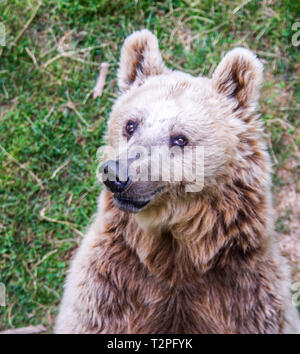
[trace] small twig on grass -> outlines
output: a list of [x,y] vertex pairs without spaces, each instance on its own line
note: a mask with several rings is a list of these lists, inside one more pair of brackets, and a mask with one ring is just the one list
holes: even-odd
[[97,97],[101,97],[105,83],[106,78],[109,65],[109,64],[105,62],[100,65],[100,72],[96,85],[94,89],[93,98],[96,99]]
[[88,122],[84,119],[80,112],[76,109],[76,105],[74,104],[70,98],[68,91],[67,90],[66,95],[68,99],[68,102],[62,106],[74,111],[77,116],[78,116],[82,123],[83,123],[88,127],[90,126]]
[[49,111],[42,121],[43,122],[47,122],[47,119],[50,117],[54,110],[55,104],[54,104]]
[[278,117],[270,120],[269,121],[271,125],[275,123],[279,123],[284,130],[293,129],[294,131],[295,127],[293,125],[288,122],[287,122],[286,118],[287,120],[288,115],[285,115],[285,117],[283,119],[279,118]]
[[45,260],[50,256],[58,251],[56,248],[55,250],[53,250],[48,253],[40,260],[33,266],[33,268],[38,266]]
[[84,123],[87,127],[89,127],[89,123],[85,120],[81,114],[76,108],[75,104],[70,100],[66,103],[66,105],[65,106],[71,110],[73,110],[79,118],[83,124]]
[[41,69],[43,69],[57,60],[64,57],[69,57],[74,55],[75,53],[76,55],[75,51],[70,51],[68,52],[64,52],[57,55],[49,60],[45,63],[41,65]]
[[98,63],[89,61],[87,61],[83,59],[76,57],[70,56],[69,58],[72,60],[88,65],[93,66],[97,66],[98,68]]
[[72,239],[70,238],[66,239],[58,240],[53,241],[55,242],[55,245],[60,245],[66,242],[70,243],[70,242],[72,243],[73,242],[77,244],[79,244],[80,240],[75,238]]
[[[77,54],[89,52],[95,49],[97,49],[101,47],[102,46],[92,46],[94,47],[89,47],[75,50],[69,51],[64,51],[52,58],[45,63],[40,66],[41,69],[45,69],[46,67],[54,62],[59,59],[64,57],[68,57],[74,60],[81,61],[81,63],[83,59],[77,57],[73,57]],[[99,65],[97,64],[92,62],[88,62],[84,61],[86,63],[92,65]]]
[[39,325],[37,326],[30,326],[21,328],[17,328],[5,330],[0,332],[0,334],[36,334],[44,332],[47,330],[43,325]]
[[44,188],[43,185],[42,181],[28,168],[24,165],[22,164],[18,161],[10,154],[0,145],[0,149],[7,155],[10,160],[14,162],[22,169],[28,172],[30,175],[38,184],[42,189]]
[[42,4],[42,0],[39,0],[38,4],[35,9],[32,15],[25,25],[16,37],[12,45],[14,46],[18,41],[24,33],[28,28],[37,14],[39,9],[40,8]]
[[60,224],[68,226],[74,231],[81,237],[83,237],[83,233],[81,233],[77,228],[76,230],[77,225],[74,224],[67,221],[58,220],[56,219],[50,218],[45,215],[46,207],[40,211],[40,218],[47,221],[54,223]]
[[278,160],[273,150],[272,141],[270,136],[267,136],[266,138],[268,146],[269,146],[270,154],[271,152],[271,157],[272,157],[274,162],[277,166],[278,162]]
[[206,17],[201,16],[197,15],[194,16],[190,16],[184,19],[181,23],[181,25],[185,24],[190,21],[193,20],[197,20],[202,21],[213,24],[216,22]]
[[85,105],[90,96],[93,94],[93,90],[92,90],[88,92],[85,97],[82,104]]
[[2,88],[5,95],[5,97],[8,101],[9,97],[9,96],[5,86],[3,82],[2,84]]
[[36,68],[38,68],[37,60],[36,59],[34,55],[27,46],[25,49],[28,55],[29,55],[33,62]]
[[63,169],[70,161],[69,159],[67,160],[55,170],[50,178],[50,179],[54,179],[59,171]]
[[232,14],[236,14],[241,8],[248,4],[251,0],[245,0],[244,2],[237,7],[232,11]]

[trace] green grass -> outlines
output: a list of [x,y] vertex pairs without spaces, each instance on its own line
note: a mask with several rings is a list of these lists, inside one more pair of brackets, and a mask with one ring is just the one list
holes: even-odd
[[[292,45],[292,24],[300,20],[300,3],[296,1],[252,1],[235,11],[242,1],[178,1],[44,0],[33,19],[28,23],[37,8],[38,1],[22,0],[0,1],[0,21],[6,26],[6,47],[0,47],[0,231],[0,281],[7,286],[7,307],[0,307],[0,328],[17,327],[33,324],[45,324],[50,330],[56,313],[69,260],[80,239],[79,233],[84,232],[96,207],[96,199],[101,187],[96,182],[96,150],[101,145],[110,110],[117,93],[116,74],[120,47],[126,36],[136,29],[148,28],[157,34],[164,59],[170,67],[182,69],[196,75],[210,75],[224,53],[236,46],[246,46],[258,53],[265,65],[265,82],[262,92],[260,109],[267,128],[266,134],[275,164],[275,192],[288,182],[276,173],[292,160],[299,166],[297,154],[300,144],[299,128],[300,74],[300,50]],[[105,89],[102,97],[95,100],[88,94],[93,90],[101,61],[110,63]],[[61,57],[52,62],[50,60],[65,51],[75,51],[71,57]],[[299,168],[294,167],[288,180],[296,181],[299,176]],[[284,229],[284,219],[280,218],[278,227]]]

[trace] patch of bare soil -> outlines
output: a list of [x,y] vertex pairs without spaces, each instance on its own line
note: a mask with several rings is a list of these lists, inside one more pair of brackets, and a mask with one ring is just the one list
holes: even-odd
[[295,171],[296,164],[296,160],[289,160],[285,169],[281,169],[277,173],[279,177],[284,179],[287,182],[274,194],[274,206],[277,213],[277,217],[281,219],[284,226],[284,232],[278,233],[278,238],[281,250],[284,255],[287,256],[290,262],[292,270],[292,278],[294,282],[300,281],[300,180],[293,178],[293,171]]

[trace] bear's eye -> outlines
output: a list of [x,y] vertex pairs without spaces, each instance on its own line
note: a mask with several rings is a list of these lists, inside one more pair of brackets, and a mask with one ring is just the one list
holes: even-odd
[[186,145],[188,142],[187,138],[185,136],[181,135],[180,136],[172,137],[171,138],[171,145],[174,146],[174,145],[182,147]]
[[127,134],[130,136],[133,134],[137,127],[137,125],[134,121],[130,120],[129,120],[126,125],[125,129]]

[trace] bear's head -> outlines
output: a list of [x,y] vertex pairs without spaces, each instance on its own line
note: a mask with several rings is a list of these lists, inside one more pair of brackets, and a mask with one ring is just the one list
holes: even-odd
[[118,207],[125,211],[136,212],[169,203],[173,196],[183,198],[194,191],[194,195],[214,186],[241,157],[238,145],[242,136],[247,136],[256,107],[262,78],[262,64],[251,51],[241,48],[234,49],[225,56],[217,67],[212,78],[194,77],[189,74],[166,68],[159,50],[157,38],[146,29],[131,34],[125,41],[121,51],[120,65],[118,73],[118,82],[121,93],[112,110],[108,128],[108,148],[104,154],[106,163],[101,166],[104,183],[114,195],[114,200]]

